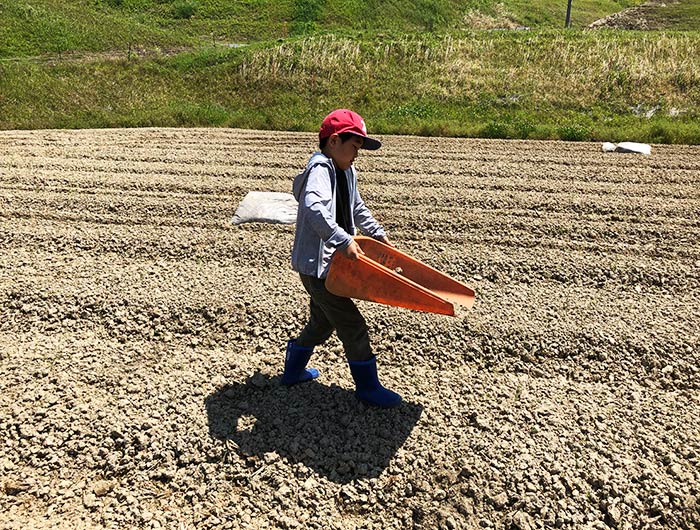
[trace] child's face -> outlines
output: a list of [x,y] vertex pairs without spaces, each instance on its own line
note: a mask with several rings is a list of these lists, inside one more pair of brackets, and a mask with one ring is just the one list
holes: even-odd
[[343,143],[341,139],[338,135],[334,134],[329,139],[327,146],[327,154],[341,170],[347,170],[353,163],[359,151],[363,144],[363,139],[354,135]]

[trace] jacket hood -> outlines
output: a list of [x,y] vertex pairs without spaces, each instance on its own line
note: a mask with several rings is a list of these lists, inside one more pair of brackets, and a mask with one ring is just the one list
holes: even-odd
[[308,173],[313,167],[322,164],[326,165],[330,168],[332,168],[332,160],[319,151],[317,152],[310,158],[304,171],[296,176],[293,183],[293,194],[296,200],[299,201],[302,192],[304,188]]

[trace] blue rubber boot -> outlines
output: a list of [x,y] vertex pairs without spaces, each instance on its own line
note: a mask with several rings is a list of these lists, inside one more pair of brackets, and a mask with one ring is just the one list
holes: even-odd
[[286,350],[284,372],[281,381],[283,385],[289,386],[314,379],[319,376],[319,371],[314,368],[305,368],[313,352],[313,348],[305,347],[296,345],[296,341],[293,339],[288,341]]
[[366,361],[349,361],[351,373],[356,385],[356,390],[355,394],[357,398],[371,405],[383,408],[390,408],[398,406],[402,400],[401,396],[394,392],[382,386],[378,379],[376,361],[376,357],[373,357]]

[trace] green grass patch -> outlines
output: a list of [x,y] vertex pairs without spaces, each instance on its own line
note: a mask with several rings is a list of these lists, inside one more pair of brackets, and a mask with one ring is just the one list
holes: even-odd
[[100,127],[123,126],[228,126],[269,129],[316,130],[324,114],[336,107],[352,107],[365,116],[372,132],[510,138],[700,143],[700,32],[672,33],[551,31],[547,32],[480,32],[440,35],[386,36],[369,38],[326,36],[306,37],[233,49],[219,47],[155,58],[0,62],[0,128]]
[[191,46],[197,42],[185,33],[165,30],[149,19],[144,20],[132,14],[85,1],[67,2],[56,0],[0,0],[0,58],[26,57],[46,54],[59,55],[74,51],[88,52],[125,50],[130,47],[147,48]]
[[676,3],[669,2],[662,5],[657,5],[649,9],[648,17],[651,28],[664,29],[684,30],[691,31],[700,29],[700,3],[696,0],[682,0]]
[[[175,48],[223,43],[255,42],[328,32],[366,35],[456,31],[472,28],[479,29],[527,26],[534,28],[561,28],[564,23],[566,2],[507,0],[496,2],[484,0],[408,0],[387,2],[351,0],[249,0],[243,1],[193,0],[0,0],[0,58],[20,57],[71,52],[119,51],[129,47],[148,48]],[[627,6],[640,4],[642,0],[578,0],[573,11],[574,25],[580,27]],[[687,14],[687,9],[678,11],[679,19]]]

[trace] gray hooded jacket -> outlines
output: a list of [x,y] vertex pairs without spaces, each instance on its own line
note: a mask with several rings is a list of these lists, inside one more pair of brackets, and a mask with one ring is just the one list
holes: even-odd
[[296,271],[306,275],[322,278],[326,277],[331,258],[336,249],[343,249],[350,245],[357,226],[366,235],[374,238],[386,236],[384,229],[372,216],[359,194],[354,166],[345,171],[348,189],[350,217],[353,224],[350,228],[352,236],[336,223],[336,178],[332,160],[320,152],[316,152],[309,161],[305,170],[294,178],[293,193],[298,202],[298,206],[295,237],[291,260],[292,268]]

